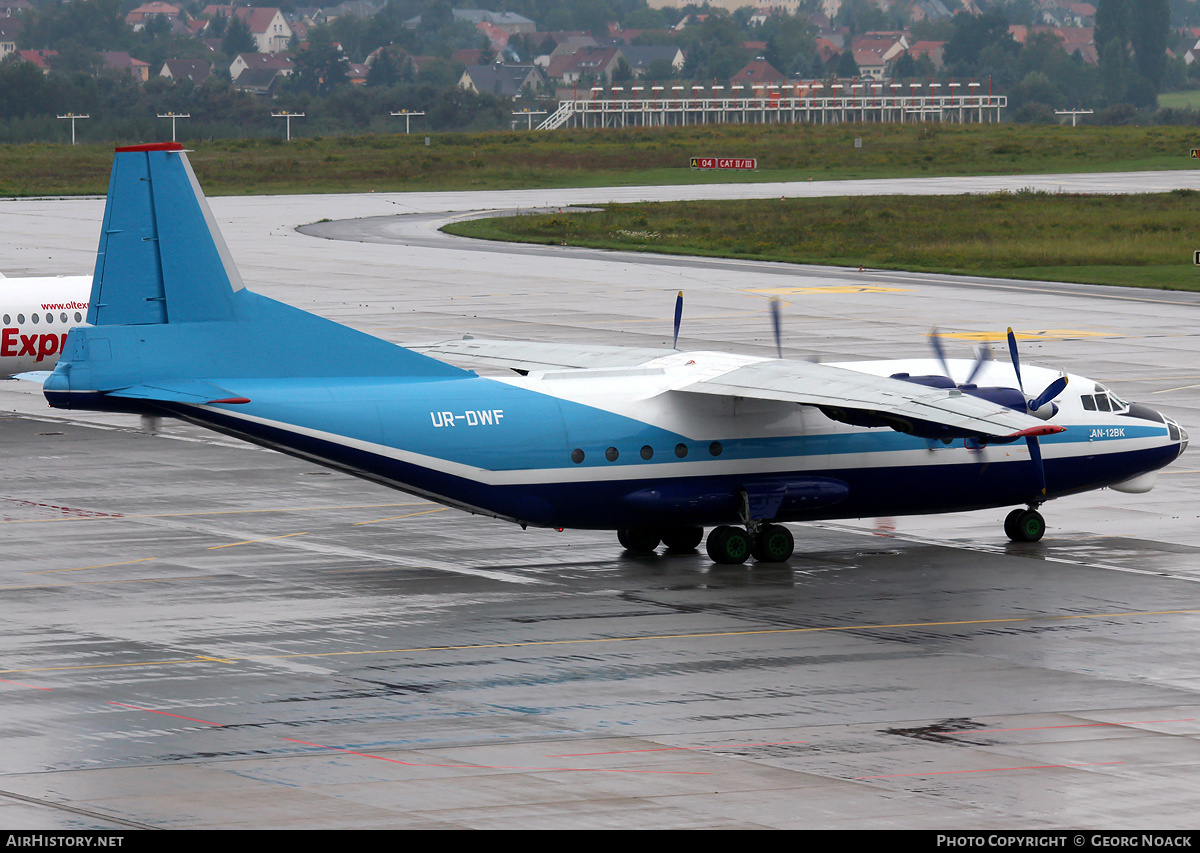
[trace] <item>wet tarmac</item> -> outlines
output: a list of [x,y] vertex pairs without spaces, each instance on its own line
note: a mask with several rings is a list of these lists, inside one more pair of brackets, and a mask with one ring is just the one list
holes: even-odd
[[[528,530],[465,514],[173,422],[47,410],[37,388],[4,381],[0,386],[0,618],[0,825],[11,827],[899,828],[1190,827],[1200,804],[1194,783],[1200,764],[1200,468],[1191,449],[1143,496],[1101,491],[1047,504],[1048,536],[1036,545],[1006,542],[1001,511],[796,525],[797,554],[782,567],[717,567],[702,555],[626,557],[610,533]],[[781,296],[788,355],[836,358],[923,355],[930,325],[962,335],[962,355],[986,332],[1036,332],[1022,358],[1089,375],[1197,430],[1200,425],[1200,297],[1190,294],[602,253],[552,247],[521,251],[438,236],[435,224],[470,210],[538,203],[512,194],[385,195],[212,200],[250,287],[396,341],[482,336],[658,345],[670,339],[674,291],[686,290],[682,347],[773,351],[766,301]],[[0,267],[7,275],[87,271],[103,204],[95,200],[2,202]],[[377,240],[318,239],[293,229],[319,220],[382,216],[401,205],[425,215],[348,226],[323,222],[319,234]],[[578,190],[538,192],[550,205],[586,200]]]

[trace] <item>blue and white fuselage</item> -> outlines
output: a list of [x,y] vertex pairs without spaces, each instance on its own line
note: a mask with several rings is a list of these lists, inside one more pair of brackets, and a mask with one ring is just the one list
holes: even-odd
[[[251,293],[243,287],[179,147],[164,145],[118,149],[86,328],[72,330],[60,363],[43,387],[51,405],[168,414],[465,510],[538,527],[617,529],[627,547],[695,547],[703,527],[718,525],[708,543],[714,559],[736,563],[750,552],[767,561],[791,554],[791,537],[781,521],[941,512],[1019,505],[1031,507],[1009,515],[1014,539],[1040,537],[1033,508],[1054,497],[1109,486],[1144,491],[1151,473],[1179,456],[1188,440],[1178,425],[1145,407],[1127,405],[1088,379],[1045,369],[998,362],[893,361],[822,365],[731,354],[463,340],[408,350]],[[484,377],[450,362],[517,370],[503,377]],[[320,338],[344,356],[336,361],[306,348],[304,341]],[[1029,401],[1017,387],[1052,388],[1053,402]],[[949,369],[953,380],[934,388],[924,379]]]
[[[834,422],[816,408],[780,401],[677,393],[707,375],[760,360],[718,352],[673,353],[639,368],[547,370],[509,378],[466,377],[423,381],[388,380],[213,379],[214,386],[233,387],[250,402],[201,405],[162,401],[135,404],[133,410],[167,413],[473,512],[537,526],[604,529],[686,523],[707,526],[737,520],[739,491],[754,495],[784,491],[773,521],[947,512],[1035,502],[1134,480],[1175,460],[1187,439],[1176,425],[1150,410],[1117,402],[1104,412],[1084,409],[1081,398],[1096,395],[1096,384],[1073,374],[1054,421],[1066,431],[1040,439],[1048,492],[1038,497],[1027,445],[922,438],[888,429],[856,427]],[[936,371],[936,362],[914,360],[837,365],[877,375]],[[1058,372],[1026,366],[1023,371],[1031,380],[1057,378]],[[1011,368],[997,363],[994,370],[1013,382]]]

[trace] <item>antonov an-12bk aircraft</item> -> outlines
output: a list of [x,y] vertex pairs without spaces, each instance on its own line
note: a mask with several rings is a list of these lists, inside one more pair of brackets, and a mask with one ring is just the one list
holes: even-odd
[[[459,340],[413,351],[253,293],[243,284],[180,144],[162,143],[116,149],[86,325],[71,330],[57,368],[43,382],[51,406],[170,415],[451,506],[529,526],[617,530],[620,543],[633,552],[695,549],[708,526],[707,551],[716,562],[785,561],[793,552],[793,536],[781,522],[1012,507],[1004,528],[1014,540],[1037,541],[1046,526],[1036,508],[1051,498],[1106,487],[1138,492],[1186,448],[1187,436],[1175,422],[1144,406],[1128,404],[1092,380],[1019,364],[1011,329],[1009,361],[932,359],[832,365],[724,353]],[[507,379],[487,378],[434,356],[514,369]]]

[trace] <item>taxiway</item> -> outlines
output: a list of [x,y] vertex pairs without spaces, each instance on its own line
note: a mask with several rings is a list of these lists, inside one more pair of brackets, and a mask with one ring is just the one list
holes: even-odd
[[[1032,546],[1006,542],[1000,512],[796,525],[797,555],[782,567],[716,567],[702,555],[625,557],[611,534],[528,530],[477,518],[175,423],[47,409],[36,387],[0,382],[0,588],[0,824],[11,827],[932,828],[1186,828],[1200,805],[1194,782],[1200,766],[1200,471],[1191,448],[1145,496],[1102,491],[1047,504],[1048,536]],[[687,294],[681,347],[774,351],[765,302],[783,298],[787,353],[834,360],[923,354],[931,325],[961,336],[961,351],[1009,326],[1029,334],[1021,358],[1082,373],[1180,420],[1195,436],[1200,426],[1200,295],[474,243],[438,234],[439,222],[482,209],[564,205],[617,198],[684,197],[696,188],[669,188],[212,199],[213,208],[250,288],[401,343],[473,335],[669,346],[674,292]],[[0,200],[0,269],[10,275],[90,270],[102,200]],[[1057,176],[889,183],[890,191],[1151,186],[1200,188],[1200,171],[1144,176]],[[701,187],[705,195],[879,192],[879,182]]]

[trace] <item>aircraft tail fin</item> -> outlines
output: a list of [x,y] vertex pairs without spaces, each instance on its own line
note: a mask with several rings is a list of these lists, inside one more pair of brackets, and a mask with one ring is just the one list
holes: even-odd
[[88,320],[93,326],[229,320],[234,319],[233,294],[245,287],[180,143],[160,143],[116,148],[93,281]]
[[[227,381],[242,378],[394,377],[404,379],[453,378],[475,374],[326,319],[251,292],[244,285],[181,145],[158,143],[116,149],[88,310],[89,326],[71,330],[57,368],[43,386],[51,405],[93,406],[100,396],[185,403],[201,397],[224,402]],[[218,391],[205,384],[216,380]]]

